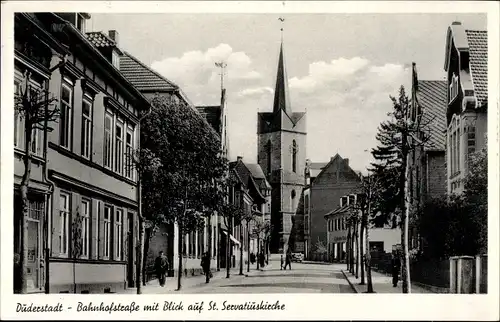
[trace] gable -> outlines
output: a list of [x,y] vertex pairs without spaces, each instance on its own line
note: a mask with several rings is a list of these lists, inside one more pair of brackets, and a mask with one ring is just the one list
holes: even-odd
[[358,176],[342,158],[337,154],[330,162],[329,164],[325,166],[321,172],[315,179],[312,185],[314,186],[321,185],[326,185],[348,183],[356,183],[361,181]]

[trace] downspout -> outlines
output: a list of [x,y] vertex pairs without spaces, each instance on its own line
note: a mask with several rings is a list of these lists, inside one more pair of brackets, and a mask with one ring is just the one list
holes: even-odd
[[[45,242],[44,248],[45,262],[45,293],[50,294],[50,271],[49,266],[51,251],[51,247],[49,247],[49,229],[50,227],[50,236],[52,236],[52,223],[49,227],[49,219],[52,222],[51,208],[55,183],[49,179],[48,172],[48,162],[47,158],[48,150],[48,121],[47,117],[48,111],[48,103],[45,106],[45,112],[46,116],[44,122],[44,136],[43,147],[44,145],[43,157],[44,161],[42,175],[43,173],[43,181],[49,183],[49,188],[48,192],[45,196],[45,218],[43,226],[43,231]],[[47,81],[50,87],[50,82],[52,74],[55,70],[62,67],[67,63],[67,54],[63,56],[61,61],[53,67],[49,69],[49,78]],[[45,99],[48,102],[48,90]]]

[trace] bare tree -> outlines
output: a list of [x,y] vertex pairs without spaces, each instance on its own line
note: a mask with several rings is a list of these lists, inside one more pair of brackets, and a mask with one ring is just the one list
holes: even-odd
[[31,176],[32,154],[33,134],[39,129],[45,135],[53,129],[49,126],[49,122],[57,121],[59,116],[59,110],[56,105],[57,99],[48,92],[45,88],[39,89],[31,85],[30,76],[30,71],[24,72],[24,79],[19,91],[15,96],[15,102],[14,107],[15,111],[24,122],[24,153],[23,157],[24,171],[20,185],[22,214],[21,223],[21,253],[19,258],[21,273],[20,275],[21,293],[27,293],[27,284],[28,234],[29,200],[29,185]]

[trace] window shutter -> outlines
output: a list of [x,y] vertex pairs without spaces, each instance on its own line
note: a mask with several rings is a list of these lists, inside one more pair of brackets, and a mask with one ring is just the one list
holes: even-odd
[[104,204],[102,201],[98,201],[98,205],[97,205],[99,217],[97,218],[98,222],[98,228],[99,226],[98,233],[98,258],[101,259],[104,257]]
[[128,239],[128,217],[129,213],[124,209],[122,217],[122,256],[121,261],[125,261],[127,257],[128,243],[130,242]]
[[60,246],[61,226],[60,215],[61,205],[61,201],[60,194],[55,194],[53,200],[53,204],[52,221],[52,225],[51,236],[52,234],[51,252],[52,256],[60,256]]
[[91,258],[94,259],[98,259],[99,252],[98,248],[99,242],[98,244],[99,237],[98,232],[99,234],[99,225],[98,227],[99,222],[98,220],[99,212],[98,208],[100,203],[98,200],[93,200],[92,203],[91,219],[90,234],[91,235],[90,250]]

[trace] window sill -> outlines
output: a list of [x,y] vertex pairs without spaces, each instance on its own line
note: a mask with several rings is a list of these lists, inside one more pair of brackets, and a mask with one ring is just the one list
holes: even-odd
[[449,179],[452,180],[458,177],[461,173],[461,171],[458,171],[451,175]]
[[[43,157],[38,154],[33,154],[32,152],[31,156],[33,160],[41,163],[45,163],[45,159],[43,159]],[[14,153],[18,155],[23,156],[25,155],[25,152],[17,147],[14,147]]]

